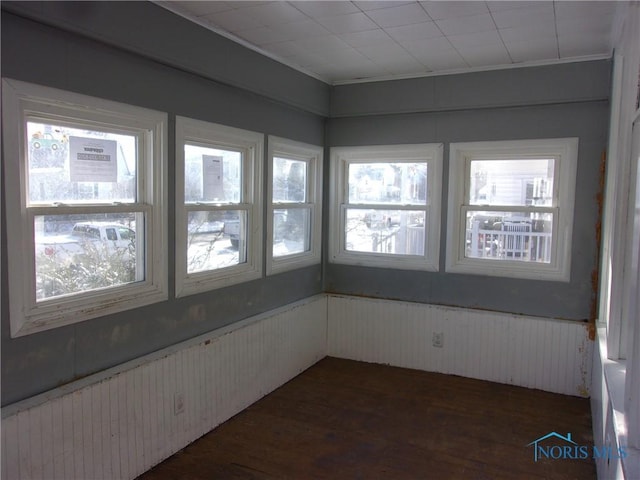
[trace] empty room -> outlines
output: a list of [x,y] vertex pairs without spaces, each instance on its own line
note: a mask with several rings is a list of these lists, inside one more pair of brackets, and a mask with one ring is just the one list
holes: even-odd
[[640,40],[640,2],[572,1],[1,1],[2,152],[1,187],[1,479],[224,479],[229,478],[640,479]]

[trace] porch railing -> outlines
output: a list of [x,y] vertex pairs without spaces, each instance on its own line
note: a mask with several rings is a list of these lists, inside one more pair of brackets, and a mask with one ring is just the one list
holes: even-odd
[[551,259],[551,251],[552,233],[532,231],[530,223],[508,224],[503,225],[501,229],[482,229],[475,222],[466,232],[466,256],[470,258],[482,258],[550,263]]

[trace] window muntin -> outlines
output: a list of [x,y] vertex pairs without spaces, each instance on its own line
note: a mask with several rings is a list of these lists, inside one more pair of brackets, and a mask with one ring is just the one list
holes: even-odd
[[270,274],[320,262],[321,194],[321,174],[322,148],[277,137],[269,137],[269,219],[267,235],[270,246],[270,254],[267,259],[267,273]]
[[552,260],[553,244],[553,228],[555,215],[551,213],[512,211],[503,210],[499,211],[473,210],[465,208],[466,224],[465,258],[482,259],[502,261],[536,262],[550,264]]
[[[34,217],[36,302],[42,302],[52,298],[92,291],[143,281],[145,277],[144,263],[136,254],[144,249],[144,217],[143,213],[121,212],[115,213],[53,215],[38,215]],[[134,235],[138,225],[142,234]]]
[[[557,214],[557,197],[554,191],[555,166],[558,164],[554,158],[540,158],[525,156],[512,158],[500,158],[480,159],[473,157],[467,158],[465,178],[468,186],[465,192],[465,204],[463,208],[466,219],[466,229],[465,258],[470,258],[497,261],[535,262],[550,264],[553,247],[553,226],[554,218]],[[490,207],[492,211],[475,208],[477,206],[486,208]]]
[[98,128],[88,125],[66,125],[28,117],[26,125],[28,147],[27,151],[29,194],[29,205],[60,203],[76,204],[80,203],[137,202],[137,184],[136,169],[138,164],[140,136],[114,132],[104,128]]
[[275,203],[305,203],[308,196],[308,185],[307,178],[308,162],[304,160],[300,160],[289,158],[273,157],[273,190],[272,201]]
[[184,200],[187,213],[187,274],[227,268],[244,263],[247,258],[247,210],[226,210],[231,205],[241,206],[244,198],[243,179],[243,151],[221,146],[204,146],[187,142],[184,146]]
[[574,197],[577,144],[577,139],[556,139],[550,140],[496,142],[482,142],[451,145],[450,180],[449,244],[453,246],[447,255],[447,271],[533,278],[548,278],[568,281],[570,262],[569,256]]
[[379,204],[421,205],[426,203],[428,185],[427,178],[428,162],[378,162],[374,163],[350,163],[348,167],[349,183],[349,204],[373,203]]
[[222,148],[214,148],[186,143],[184,148],[185,164],[185,203],[207,202],[224,203],[240,203],[242,199],[242,168],[243,160],[241,151]]
[[469,187],[466,193],[466,203],[470,205],[497,206],[554,206],[554,194],[555,158],[525,158],[515,159],[490,159],[482,160],[474,159],[470,160],[468,166],[467,183]]
[[177,116],[176,125],[176,196],[178,200],[176,224],[176,296],[183,296],[261,277],[261,158],[263,146],[263,134]]
[[275,257],[282,257],[309,252],[311,248],[310,235],[311,237],[311,209],[307,208],[280,208],[273,211],[273,219],[272,238],[273,244],[272,255]]
[[[188,210],[187,269],[188,274],[232,267],[246,262],[246,246],[247,212],[240,210],[219,210]],[[233,227],[233,234],[231,230],[231,223]]]
[[308,171],[309,169],[308,160],[303,160],[273,156],[272,161],[273,180],[272,185],[272,210],[271,239],[273,243],[272,253],[273,257],[283,257],[308,252],[311,247],[310,236],[311,232],[309,223],[312,207],[308,206],[307,201],[309,197]]
[[[166,299],[166,262],[161,253],[166,250],[165,213],[166,151],[166,114],[149,110],[3,78],[3,115],[4,155],[7,174],[7,222],[14,227],[8,233],[8,247],[10,252],[10,319],[12,336],[19,336],[89,319]],[[121,229],[129,230],[129,239],[113,240]]]
[[350,209],[346,209],[345,250],[352,252],[362,252],[386,255],[412,255],[423,256],[425,249],[425,210],[411,210]]
[[335,186],[333,193],[334,205],[332,225],[340,229],[331,235],[331,258],[334,262],[412,269],[438,270],[440,176],[443,145],[423,144],[373,147],[345,147],[332,149],[332,163]]

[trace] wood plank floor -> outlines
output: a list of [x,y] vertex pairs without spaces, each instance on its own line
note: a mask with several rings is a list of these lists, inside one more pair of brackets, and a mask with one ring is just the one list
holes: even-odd
[[141,480],[188,479],[416,479],[596,479],[595,466],[592,460],[545,458],[534,463],[532,441],[552,431],[565,435],[570,432],[574,441],[580,445],[593,445],[589,400],[459,377],[332,358],[326,358],[297,377],[140,477]]

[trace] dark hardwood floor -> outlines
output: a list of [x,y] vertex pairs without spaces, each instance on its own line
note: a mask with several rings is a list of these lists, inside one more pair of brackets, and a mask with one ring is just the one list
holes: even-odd
[[533,447],[527,444],[553,431],[565,436],[569,432],[578,445],[593,445],[589,400],[472,379],[332,358],[326,358],[302,374],[143,475],[139,480],[190,479],[383,479],[596,479],[594,460],[542,458],[535,463]]

